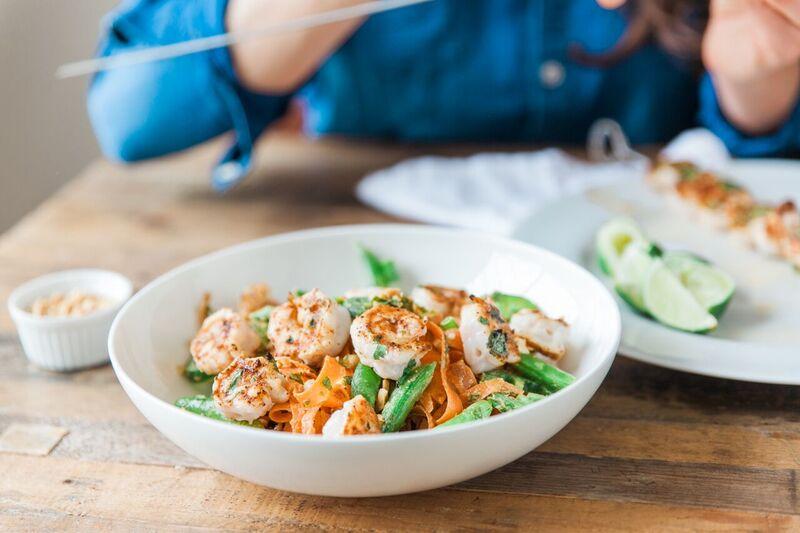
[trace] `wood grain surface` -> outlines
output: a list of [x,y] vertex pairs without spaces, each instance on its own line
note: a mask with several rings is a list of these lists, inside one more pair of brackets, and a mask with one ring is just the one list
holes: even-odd
[[[309,529],[391,530],[511,529],[560,530],[800,530],[800,388],[751,384],[694,376],[649,366],[619,356],[596,396],[573,422],[538,450],[492,473],[448,488],[400,497],[350,500],[296,495],[256,486],[208,468],[167,441],[132,407],[109,366],[60,375],[38,369],[27,363],[4,306],[0,312],[0,432],[12,424],[50,424],[70,431],[47,457],[0,452],[0,530]],[[424,151],[458,155],[473,152],[476,147],[442,148],[356,144],[342,141],[310,142],[273,134],[259,147],[257,176],[222,198],[209,192],[207,173],[221,147],[219,143],[167,160],[125,168],[98,161],[0,239],[0,300],[16,285],[41,273],[79,266],[96,266],[121,271],[140,285],[188,259],[228,245],[279,232],[313,226],[391,220],[356,203],[351,188],[365,172]]]

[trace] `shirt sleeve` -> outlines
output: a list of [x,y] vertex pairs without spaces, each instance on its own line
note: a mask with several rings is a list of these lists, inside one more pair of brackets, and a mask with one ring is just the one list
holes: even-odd
[[763,135],[753,136],[741,132],[726,119],[720,108],[714,86],[710,75],[706,72],[701,80],[700,91],[700,99],[699,122],[718,136],[724,143],[733,155],[743,157],[757,157],[786,155],[800,150],[800,102],[796,103],[793,111],[783,124],[771,133]]
[[[88,97],[89,115],[101,148],[108,157],[123,161],[137,161],[184,149],[231,130],[234,134],[234,143],[212,171],[212,184],[218,190],[226,190],[243,178],[250,169],[253,142],[269,124],[285,112],[290,96],[257,94],[245,90],[237,81],[228,49],[222,48],[177,58],[109,70],[96,75],[90,85]],[[224,17],[228,0],[133,0],[125,3],[106,18],[98,54],[104,56],[224,33]]]

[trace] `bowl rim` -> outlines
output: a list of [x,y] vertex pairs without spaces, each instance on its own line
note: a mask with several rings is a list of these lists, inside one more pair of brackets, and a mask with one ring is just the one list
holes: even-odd
[[[130,299],[133,293],[133,284],[131,280],[119,272],[97,268],[77,268],[51,272],[31,279],[16,287],[8,296],[7,305],[10,314],[15,322],[47,326],[77,326],[100,320],[111,320]],[[121,285],[123,297],[109,305],[96,311],[80,316],[41,316],[35,315],[22,306],[20,302],[29,292],[35,292],[39,286],[51,284],[66,280],[82,278],[83,277],[92,276],[98,279],[112,279]]]
[[[240,243],[197,257],[169,270],[148,283],[124,304],[111,325],[108,340],[109,357],[114,371],[127,393],[129,386],[152,403],[168,410],[176,416],[188,417],[196,423],[210,425],[221,430],[246,434],[256,438],[281,441],[313,446],[366,445],[402,440],[416,440],[471,430],[499,422],[498,418],[505,420],[522,416],[538,407],[562,398],[573,387],[588,380],[605,366],[609,368],[618,351],[621,335],[621,318],[619,308],[606,287],[582,266],[541,247],[504,236],[477,230],[419,224],[380,223],[376,224],[352,224],[312,228],[276,234]],[[150,292],[185,272],[214,259],[270,244],[278,244],[306,238],[328,237],[346,235],[356,232],[377,234],[394,231],[470,235],[477,238],[493,240],[512,248],[534,250],[551,258],[584,276],[591,284],[596,284],[610,314],[606,315],[614,332],[613,340],[597,365],[584,375],[577,378],[572,385],[529,405],[477,421],[437,429],[389,433],[328,437],[265,430],[211,419],[183,410],[151,393],[129,376],[118,359],[114,345],[122,322],[129,307],[133,306]]]

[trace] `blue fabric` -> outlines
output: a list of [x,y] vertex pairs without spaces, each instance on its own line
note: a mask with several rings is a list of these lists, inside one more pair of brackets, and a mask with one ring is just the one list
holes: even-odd
[[[466,140],[583,143],[590,124],[600,116],[618,120],[634,143],[664,142],[685,129],[701,123],[719,135],[734,154],[746,156],[781,154],[800,149],[800,109],[777,132],[759,137],[747,137],[726,121],[718,107],[712,82],[654,46],[645,47],[611,68],[586,67],[573,60],[567,50],[576,43],[593,53],[609,49],[627,26],[623,13],[603,10],[592,0],[440,0],[371,17],[295,94],[268,95],[251,93],[238,84],[227,49],[167,61],[108,71],[94,78],[88,100],[90,115],[103,150],[109,157],[129,161],[152,157],[185,148],[231,130],[236,140],[213,173],[213,185],[222,191],[242,179],[249,167],[253,142],[271,122],[283,114],[291,97],[305,99],[309,134],[388,138],[417,142]],[[225,0],[140,0],[124,3],[107,18],[99,53],[105,55],[224,32]],[[563,69],[563,82],[545,83],[540,72],[543,63],[556,61]]]

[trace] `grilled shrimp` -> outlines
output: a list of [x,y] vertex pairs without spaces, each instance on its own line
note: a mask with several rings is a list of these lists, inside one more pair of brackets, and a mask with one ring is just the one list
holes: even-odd
[[531,346],[540,352],[552,358],[558,360],[566,354],[566,341],[568,334],[568,325],[561,319],[551,319],[538,310],[524,309],[514,314],[510,320],[510,326],[514,333],[525,340]]
[[457,289],[433,285],[416,286],[411,293],[411,299],[418,305],[442,318],[449,316],[459,316],[461,308],[468,300],[468,295],[465,291]]
[[400,378],[405,368],[412,359],[418,362],[432,347],[427,338],[427,328],[425,320],[408,310],[386,305],[378,305],[366,311],[353,321],[350,331],[354,349],[361,363],[374,369],[382,378],[396,380]]
[[459,329],[463,346],[465,360],[474,372],[478,374],[501,367],[504,363],[514,363],[520,361],[518,348],[511,329],[501,316],[497,308],[488,302],[473,296],[469,296],[471,301],[462,307],[460,315],[460,324]]
[[351,318],[348,311],[316,288],[300,297],[290,296],[289,300],[272,311],[267,332],[276,356],[281,357],[290,357],[301,360],[312,367],[318,367],[326,356],[336,356],[344,347],[347,342]]
[[289,400],[289,395],[286,389],[285,378],[273,363],[263,357],[238,358],[215,377],[212,390],[215,403],[217,407],[226,417],[236,420],[251,422],[256,419],[265,416],[275,403],[285,402]]
[[234,352],[239,351],[243,353],[245,357],[252,355],[261,343],[260,338],[250,327],[243,317],[228,308],[222,308],[206,318],[190,345],[190,352],[198,368],[206,374],[217,374],[230,364],[234,358]]
[[362,434],[376,433],[380,433],[380,423],[376,414],[372,407],[361,394],[344,403],[342,408],[332,413],[331,416],[322,428],[322,434],[327,437]]
[[782,255],[791,259],[791,253],[792,241],[797,239],[797,233],[800,226],[800,215],[792,202],[785,202],[776,208],[767,210],[766,214],[754,218],[747,226],[751,241],[756,249],[763,252],[776,255]]
[[239,298],[239,311],[244,317],[253,312],[263,308],[268,305],[273,305],[277,302],[271,299],[269,287],[263,283],[259,283],[247,287],[242,293]]

